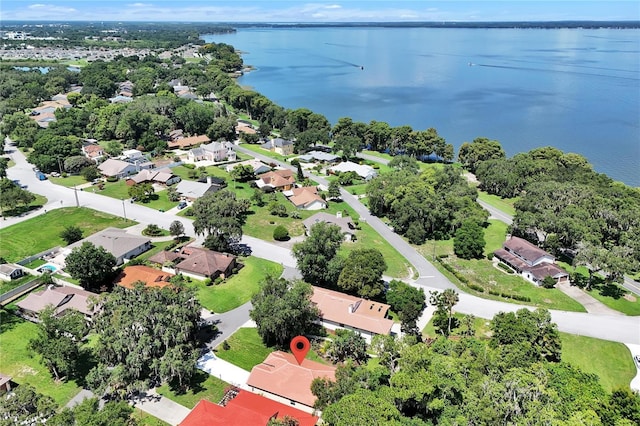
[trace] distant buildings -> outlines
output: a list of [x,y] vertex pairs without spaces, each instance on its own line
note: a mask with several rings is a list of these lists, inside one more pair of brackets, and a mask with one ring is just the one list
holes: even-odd
[[377,173],[373,167],[366,165],[361,165],[350,161],[346,161],[338,164],[329,168],[329,170],[335,173],[355,172],[358,176],[366,181],[370,180],[377,176]]
[[277,153],[284,156],[290,155],[294,153],[294,145],[293,141],[287,140],[280,138],[275,138],[262,144],[260,147],[269,151]]

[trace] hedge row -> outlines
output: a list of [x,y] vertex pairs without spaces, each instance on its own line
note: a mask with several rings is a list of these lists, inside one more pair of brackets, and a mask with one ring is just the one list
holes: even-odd
[[489,290],[489,294],[492,295],[499,296],[501,297],[510,299],[525,302],[531,302],[530,298],[526,296],[520,296],[520,295],[504,293],[493,290]]

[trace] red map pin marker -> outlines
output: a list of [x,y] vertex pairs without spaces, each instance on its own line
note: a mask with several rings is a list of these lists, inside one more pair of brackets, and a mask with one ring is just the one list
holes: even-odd
[[305,358],[310,349],[310,342],[306,337],[302,336],[297,336],[292,339],[290,344],[290,348],[294,355],[299,365],[300,365]]

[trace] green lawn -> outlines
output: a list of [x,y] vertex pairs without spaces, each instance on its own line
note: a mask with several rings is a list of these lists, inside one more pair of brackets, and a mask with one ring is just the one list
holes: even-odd
[[71,188],[77,185],[82,185],[88,183],[84,177],[77,175],[70,175],[66,177],[50,177],[49,180],[55,184]]
[[[226,340],[229,344],[230,348],[225,351],[220,344],[216,350],[216,355],[220,358],[225,360],[249,372],[254,366],[263,362],[270,353],[277,349],[265,346],[257,332],[257,328],[240,328],[231,336]],[[314,349],[311,349],[307,355],[308,359],[328,365],[327,361],[321,358]]]
[[585,372],[599,375],[602,386],[609,392],[618,387],[624,387],[628,388],[637,371],[628,348],[623,344],[589,337],[560,333],[562,344],[562,360],[579,367]]
[[28,256],[56,246],[66,246],[65,241],[60,238],[60,234],[67,225],[72,224],[81,228],[85,237],[108,227],[124,228],[133,225],[137,222],[128,221],[106,213],[82,207],[78,208],[73,207],[56,209],[30,219],[0,230],[0,257],[4,257],[8,262],[15,262]]
[[266,347],[259,336],[256,328],[240,328],[232,335],[227,340],[231,348],[227,350],[222,349],[222,345],[219,345],[216,351],[217,356],[249,372],[255,365],[262,363],[269,354],[276,349]]
[[124,179],[121,179],[116,182],[105,182],[104,189],[101,190],[96,187],[95,189],[98,194],[121,200],[130,198],[128,192],[129,187]]
[[156,389],[158,393],[192,410],[201,399],[205,399],[214,403],[218,403],[224,395],[226,389],[230,387],[231,385],[201,370],[197,370],[196,374],[191,383],[190,389],[184,393],[177,393],[166,384],[164,384]]
[[52,397],[59,406],[63,406],[74,396],[82,389],[74,381],[64,382],[56,382],[37,356],[27,347],[30,340],[37,336],[37,325],[22,319],[9,312],[10,308],[6,310],[0,310],[0,366],[2,373],[11,376],[14,382],[21,384],[30,384],[39,392]]
[[159,252],[163,250],[169,245],[173,243],[173,239],[168,241],[160,241],[152,242],[152,248],[136,257],[140,260],[145,260],[149,258]]
[[168,198],[166,190],[162,190],[154,193],[151,197],[150,201],[146,203],[142,202],[138,202],[138,204],[158,210],[166,211],[172,208],[177,206],[178,202],[170,201]]
[[[491,331],[489,327],[490,323],[490,320],[482,318],[475,317],[474,322],[475,337],[482,338],[489,338],[491,335]],[[422,331],[423,338],[436,338],[440,336],[436,331],[433,325],[433,316]],[[452,330],[452,335],[460,335],[460,333],[465,331],[462,321],[466,315],[457,312],[453,315],[461,322],[459,328]]]
[[287,156],[284,156],[274,152],[268,151],[262,148],[261,148],[259,144],[249,144],[243,143],[242,147],[254,152],[260,154],[264,155],[279,161],[286,162],[287,158],[292,158],[297,156],[296,154]]
[[516,212],[514,207],[514,203],[518,200],[518,197],[512,198],[502,198],[498,196],[482,191],[478,190],[478,198],[493,207],[500,210],[509,215],[514,216]]
[[140,426],[169,426],[169,424],[143,411],[138,408],[134,408],[134,411],[131,416],[137,423],[136,424]]
[[494,219],[488,219],[489,225],[485,230],[484,235],[486,244],[484,251],[485,256],[501,248],[506,238],[507,231],[508,225],[498,220]]
[[250,300],[253,295],[259,291],[261,280],[269,274],[279,278],[283,270],[282,266],[276,263],[254,257],[247,257],[241,261],[245,266],[236,274],[225,280],[221,284],[206,286],[202,281],[194,281],[194,285],[197,289],[197,297],[203,307],[213,312],[219,313],[226,312],[242,305]]

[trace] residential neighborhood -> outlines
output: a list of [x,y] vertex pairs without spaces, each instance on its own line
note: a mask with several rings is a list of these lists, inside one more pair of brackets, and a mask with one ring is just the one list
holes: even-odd
[[[287,110],[236,83],[245,70],[238,52],[225,43],[204,43],[158,56],[152,50],[134,60],[127,54],[81,65],[84,72],[55,70],[66,78],[47,99],[5,114],[0,125],[3,142],[0,184],[0,423],[15,424],[81,424],[82,410],[139,425],[303,425],[491,423],[499,419],[519,425],[544,414],[546,423],[567,424],[588,417],[611,426],[635,420],[629,408],[640,401],[640,367],[632,359],[640,354],[640,295],[633,243],[636,221],[628,208],[635,205],[635,193],[622,184],[606,186],[621,202],[612,204],[600,191],[605,178],[562,151],[525,153],[543,163],[539,185],[524,183],[515,197],[497,196],[501,182],[481,165],[509,168],[499,142],[479,138],[461,150],[457,163],[434,146],[411,150],[428,139],[423,132],[341,120],[333,127],[325,117],[305,109]],[[581,216],[584,223],[570,222],[575,235],[562,228],[571,218],[555,221],[539,210],[565,201],[545,193],[547,182],[558,181],[576,172],[595,201],[607,207]],[[503,396],[510,385],[532,392],[507,414]],[[606,238],[610,253],[627,253],[627,262],[615,262],[596,242]],[[571,204],[587,209],[585,198],[566,190]],[[38,79],[11,68],[12,79]],[[10,40],[27,40],[28,35],[15,33]],[[413,139],[401,147],[399,134]],[[607,220],[606,233],[596,226]]]

